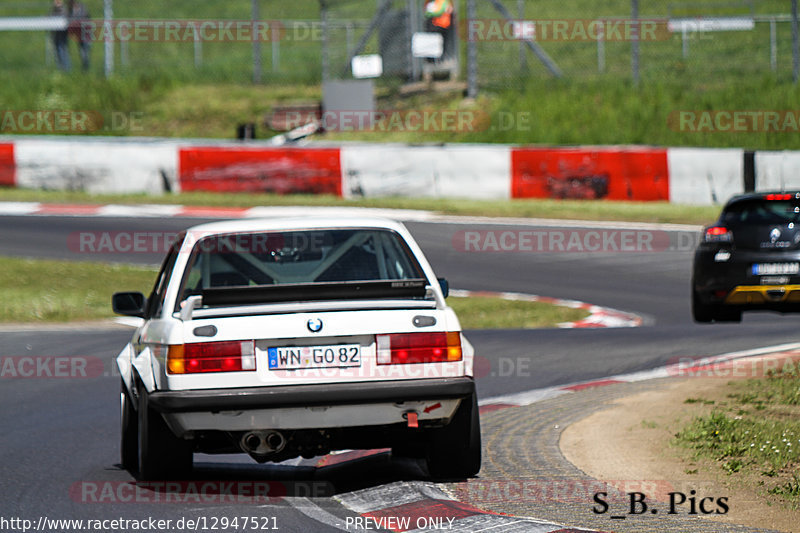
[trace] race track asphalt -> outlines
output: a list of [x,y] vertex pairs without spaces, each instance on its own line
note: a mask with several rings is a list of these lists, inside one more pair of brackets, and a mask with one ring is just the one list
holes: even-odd
[[[639,328],[576,330],[561,329],[474,331],[466,332],[482,361],[477,371],[480,398],[655,368],[683,357],[711,355],[797,341],[797,317],[772,314],[747,314],[740,325],[696,325],[691,322],[688,301],[691,249],[639,253],[596,253],[462,252],[454,241],[464,230],[505,231],[510,227],[470,224],[408,222],[409,227],[439,276],[446,276],[454,289],[512,291],[580,300],[642,315],[646,325]],[[187,505],[141,502],[92,503],[78,494],[97,481],[113,483],[130,481],[132,476],[118,467],[118,383],[112,361],[132,333],[125,328],[49,330],[0,331],[0,356],[80,356],[97,358],[103,371],[85,379],[1,379],[0,389],[0,448],[2,517],[99,518],[193,517],[253,514],[275,516],[282,531],[336,531],[309,516],[343,516],[348,514],[324,493],[310,500],[313,511],[298,512],[298,499],[287,498],[260,506],[222,503]],[[149,219],[54,217],[0,217],[0,255],[145,264],[159,264],[163,253],[94,254],[75,249],[76,236],[83,232],[173,232],[203,221],[196,219]],[[196,479],[229,480],[277,480],[287,482],[298,494],[316,482],[330,492],[380,485],[384,482],[424,477],[417,464],[384,462],[370,457],[345,466],[316,469],[305,466],[256,465],[245,458],[198,457]]]

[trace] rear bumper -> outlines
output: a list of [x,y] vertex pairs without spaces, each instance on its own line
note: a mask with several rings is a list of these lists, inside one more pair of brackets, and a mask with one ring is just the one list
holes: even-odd
[[700,301],[706,304],[722,305],[744,309],[761,309],[785,311],[795,311],[800,309],[800,275],[756,275],[752,273],[752,265],[756,263],[781,263],[800,262],[800,255],[797,251],[785,252],[767,252],[747,250],[726,250],[731,253],[729,259],[722,261],[716,260],[717,248],[698,249],[695,255],[693,273],[693,290]]
[[148,404],[161,413],[244,410],[382,403],[395,403],[418,400],[465,399],[475,392],[474,379],[467,377],[411,380],[280,386],[252,388],[176,391],[160,391],[149,394]]
[[790,285],[737,285],[726,297],[723,303],[727,305],[752,306],[765,306],[784,305],[797,307],[800,306],[800,285],[796,284]]
[[161,413],[176,435],[183,436],[190,432],[217,431],[233,432],[270,429],[282,430],[324,429],[385,426],[407,423],[406,416],[409,412],[416,413],[420,424],[447,424],[463,400],[470,398],[475,391],[474,379],[462,377],[369,383],[323,384],[204,391],[163,391],[150,394],[147,403]]

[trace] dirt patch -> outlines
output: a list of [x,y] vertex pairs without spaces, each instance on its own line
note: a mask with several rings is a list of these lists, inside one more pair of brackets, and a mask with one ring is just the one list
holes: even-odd
[[[702,497],[727,497],[728,514],[707,515],[708,519],[762,528],[793,532],[800,532],[800,511],[793,511],[779,504],[769,503],[765,495],[743,487],[737,482],[738,477],[726,475],[714,462],[693,460],[692,452],[672,445],[674,434],[695,416],[709,413],[713,407],[710,402],[727,401],[727,379],[707,378],[693,378],[667,381],[656,390],[630,396],[613,402],[610,408],[593,414],[565,429],[561,436],[560,447],[565,457],[585,473],[599,480],[630,481],[632,486],[645,487],[654,486],[659,500],[666,501],[664,495],[672,489],[688,495],[690,490],[695,490],[698,503]],[[684,403],[687,398],[701,398],[709,402]],[[679,512],[688,513],[689,507],[684,505]]]

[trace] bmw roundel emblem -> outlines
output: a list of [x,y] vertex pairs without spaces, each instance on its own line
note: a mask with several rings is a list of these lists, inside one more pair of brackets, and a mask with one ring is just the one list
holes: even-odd
[[315,333],[318,332],[322,329],[323,325],[321,319],[309,319],[307,323],[308,330]]
[[771,242],[774,243],[780,238],[781,234],[781,232],[779,228],[775,228],[771,230],[770,235]]

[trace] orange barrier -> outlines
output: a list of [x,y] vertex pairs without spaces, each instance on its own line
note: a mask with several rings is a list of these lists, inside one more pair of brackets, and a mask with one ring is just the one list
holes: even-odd
[[635,148],[590,148],[512,148],[511,154],[512,178],[511,188],[512,198],[556,198],[649,201],[669,201],[669,176],[667,160],[667,149]]
[[188,147],[179,149],[179,177],[181,191],[250,192],[266,192],[282,194],[301,193],[342,195],[340,152],[339,148],[242,148],[220,147]]

